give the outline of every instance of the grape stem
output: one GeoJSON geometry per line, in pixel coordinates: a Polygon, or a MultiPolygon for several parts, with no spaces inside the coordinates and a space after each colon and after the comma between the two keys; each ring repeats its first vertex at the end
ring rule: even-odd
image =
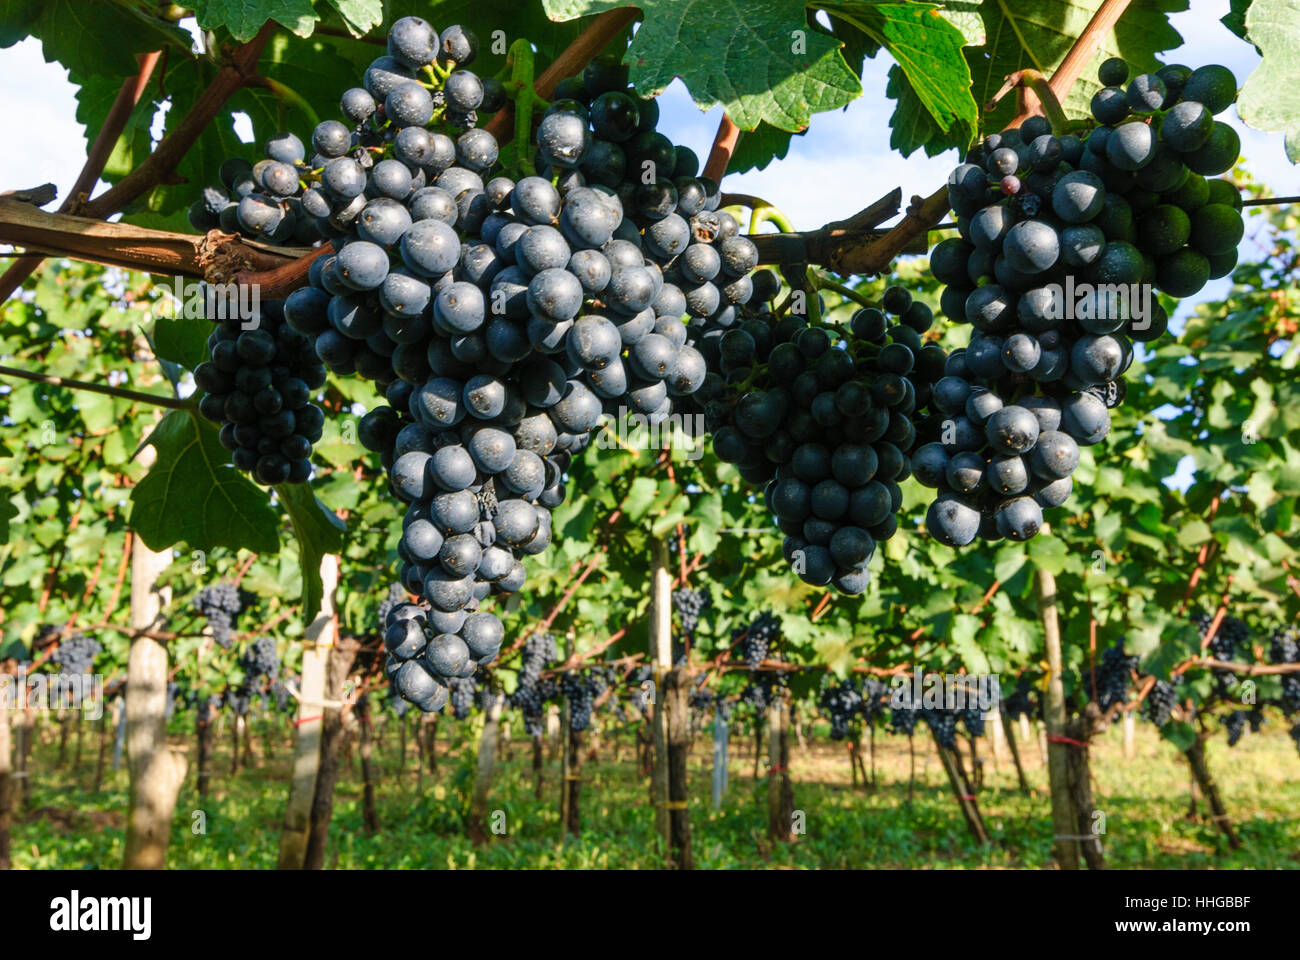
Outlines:
{"type": "MultiPolygon", "coordinates": [[[[535,58],[529,42],[520,38],[511,45],[507,59],[511,77],[508,89],[513,91],[511,96],[514,102],[514,138],[517,144],[527,144],[531,137],[534,104],[545,103],[534,88],[535,58]]],[[[535,176],[536,172],[531,156],[522,148],[517,151],[517,167],[525,176],[535,176]]],[[[555,177],[558,181],[558,170],[555,177]]]]}
{"type": "Polygon", "coordinates": [[[1041,72],[1033,69],[1024,69],[1009,75],[1003,85],[984,106],[984,112],[991,112],[1005,95],[1013,89],[1031,89],[1038,98],[1047,117],[1051,123],[1053,134],[1062,136],[1069,128],[1070,122],[1066,116],[1055,91],[1041,72]]]}
{"type": "Polygon", "coordinates": [[[831,290],[863,307],[880,309],[880,304],[864,296],[858,291],[830,278],[827,274],[810,267],[809,274],[816,288],[831,290]]]}
{"type": "Polygon", "coordinates": [[[768,204],[752,207],[752,213],[748,232],[752,234],[757,233],[759,228],[763,223],[768,222],[774,223],[781,232],[790,233],[796,232],[790,220],[775,206],[768,204]]]}
{"type": "Polygon", "coordinates": [[[141,392],[107,385],[70,379],[0,365],[0,376],[9,376],[34,382],[104,394],[171,409],[186,410],[191,409],[192,405],[190,401],[178,398],[141,392]]]}

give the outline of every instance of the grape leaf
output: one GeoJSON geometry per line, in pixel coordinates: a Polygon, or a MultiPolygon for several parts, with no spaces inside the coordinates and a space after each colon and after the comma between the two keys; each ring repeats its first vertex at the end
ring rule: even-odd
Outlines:
{"type": "MultiPolygon", "coordinates": [[[[954,141],[935,151],[968,144],[978,120],[978,108],[970,93],[970,70],[962,53],[968,38],[931,3],[866,3],[859,0],[842,0],[822,6],[833,19],[847,22],[885,49],[896,60],[899,71],[890,70],[892,95],[900,100],[893,122],[908,126],[909,114],[921,108],[933,122],[928,132],[941,134],[954,141]]],[[[905,144],[905,156],[923,143],[913,141],[905,144]]]]}
{"type": "Polygon", "coordinates": [[[212,328],[207,321],[159,316],[155,322],[152,344],[156,355],[162,359],[173,362],[184,368],[192,371],[204,360],[207,353],[207,337],[212,328]]]}
{"type": "Polygon", "coordinates": [[[1237,107],[1242,120],[1256,129],[1284,133],[1287,156],[1294,163],[1300,162],[1300,54],[1297,50],[1295,39],[1300,28],[1300,8],[1287,0],[1255,0],[1245,17],[1248,37],[1262,52],[1262,61],[1247,79],[1239,95],[1237,107]]]}
{"type": "Polygon", "coordinates": [[[284,484],[276,487],[276,492],[290,516],[299,546],[300,567],[303,576],[302,615],[303,622],[309,623],[320,609],[323,593],[323,586],[320,574],[320,560],[326,553],[338,553],[342,551],[346,525],[336,514],[319,501],[308,484],[284,484]]]}
{"type": "Polygon", "coordinates": [[[775,159],[784,159],[788,154],[792,139],[796,134],[773,126],[765,122],[761,122],[753,131],[741,131],[727,168],[727,173],[738,173],[753,169],[764,169],[775,159]]]}
{"type": "MultiPolygon", "coordinates": [[[[793,133],[805,129],[813,113],[843,107],[861,94],[860,82],[841,56],[838,42],[822,32],[808,29],[803,0],[752,0],[743,4],[730,0],[702,5],[691,0],[643,0],[635,5],[648,12],[625,57],[638,92],[646,96],[657,95],[679,76],[686,84],[696,105],[705,111],[720,103],[741,130],[753,130],[762,122],[793,133]]],[[[545,9],[553,19],[564,20],[628,5],[618,0],[544,0],[545,9]]]]}
{"type": "MultiPolygon", "coordinates": [[[[146,158],[151,148],[150,126],[155,112],[155,104],[147,97],[142,97],[131,113],[119,139],[116,143],[101,175],[106,182],[117,179],[128,173],[146,158]]],[[[68,79],[78,87],[76,94],[77,102],[76,119],[84,126],[87,143],[93,143],[118,95],[123,82],[121,78],[100,76],[81,76],[73,72],[68,79]]]]}
{"type": "Polygon", "coordinates": [[[310,0],[193,0],[192,6],[199,26],[206,30],[227,29],[234,39],[242,43],[253,38],[266,21],[274,20],[298,36],[306,37],[311,35],[320,16],[313,10],[310,0]]]}
{"type": "Polygon", "coordinates": [[[329,4],[337,11],[349,30],[356,36],[362,36],[384,22],[384,13],[382,0],[328,0],[329,4]]]}
{"type": "Polygon", "coordinates": [[[912,85],[899,67],[895,65],[889,69],[886,95],[896,100],[896,106],[890,121],[891,130],[890,147],[909,157],[917,148],[924,148],[926,156],[936,156],[950,149],[966,150],[974,136],[974,125],[963,120],[955,122],[948,131],[942,130],[921,103],[912,85]]]}
{"type": "Polygon", "coordinates": [[[137,73],[135,54],[157,49],[168,43],[190,49],[190,36],[174,24],[157,19],[148,12],[149,7],[132,3],[88,3],[83,0],[43,0],[37,3],[9,2],[0,7],[0,46],[9,46],[27,36],[40,38],[45,61],[59,63],[72,72],[84,76],[123,77],[137,73]]]}
{"type": "Polygon", "coordinates": [[[1231,31],[1243,40],[1249,40],[1247,32],[1246,19],[1252,0],[1231,0],[1229,12],[1219,20],[1231,31]]]}
{"type": "MultiPolygon", "coordinates": [[[[1103,0],[1002,0],[998,3],[981,5],[987,39],[983,47],[966,49],[973,82],[972,91],[976,103],[985,104],[1001,88],[1007,76],[1022,69],[1036,69],[1050,77],[1086,27],[1103,0]]],[[[1062,104],[1068,117],[1081,118],[1090,116],[1090,99],[1100,87],[1095,74],[1102,60],[1121,55],[1139,73],[1159,68],[1155,53],[1181,45],[1181,37],[1167,22],[1170,13],[1187,9],[1189,0],[1135,0],[1103,41],[1062,104]]],[[[985,119],[985,129],[998,130],[1016,113],[1016,97],[1009,93],[985,119]]]]}
{"type": "Polygon", "coordinates": [[[228,452],[220,445],[216,429],[191,411],[174,410],[167,413],[144,442],[157,450],[157,461],[131,493],[131,526],[152,550],[161,550],[182,542],[202,551],[222,546],[232,549],[244,548],[271,555],[279,551],[278,519],[266,495],[231,465],[228,452]]]}

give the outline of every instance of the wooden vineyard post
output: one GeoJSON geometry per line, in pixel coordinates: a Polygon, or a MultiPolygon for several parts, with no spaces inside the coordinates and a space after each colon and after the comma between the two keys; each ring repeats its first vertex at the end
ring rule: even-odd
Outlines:
{"type": "MultiPolygon", "coordinates": [[[[1017,775],[1019,789],[1022,794],[1028,796],[1031,791],[1024,772],[1013,724],[1009,722],[1003,725],[1007,745],[1013,761],[1017,775]]],[[[1023,713],[1019,719],[1024,720],[1023,713]]]]}
{"type": "Polygon", "coordinates": [[[98,749],[95,770],[92,785],[92,793],[98,793],[102,789],[103,775],[107,759],[108,746],[110,738],[109,733],[109,706],[102,697],[99,704],[100,714],[98,721],[98,749]]]}
{"type": "Polygon", "coordinates": [[[1198,733],[1193,742],[1184,753],[1188,761],[1195,783],[1207,800],[1215,826],[1224,834],[1231,848],[1235,850],[1241,848],[1242,842],[1237,834],[1224,804],[1217,784],[1210,774],[1204,748],[1205,737],[1198,733]]]}
{"type": "Polygon", "coordinates": [[[1123,755],[1126,760],[1132,760],[1135,755],[1135,711],[1127,710],[1122,716],[1123,738],[1123,755]]]}
{"type": "Polygon", "coordinates": [[[989,837],[976,800],[961,766],[960,755],[956,748],[945,748],[939,741],[937,736],[931,726],[930,731],[940,760],[969,831],[976,841],[981,844],[989,844],[989,837]]]}
{"type": "Polygon", "coordinates": [[[324,590],[321,609],[306,631],[301,666],[301,686],[297,717],[292,779],[281,833],[278,869],[299,870],[304,868],[311,821],[311,810],[320,762],[327,653],[337,638],[336,598],[339,576],[339,557],[329,554],[322,557],[320,571],[324,590]]]}
{"type": "Polygon", "coordinates": [[[794,801],[792,786],[789,775],[789,753],[788,730],[789,706],[778,694],[767,706],[766,715],[768,734],[769,764],[768,773],[768,833],[771,838],[780,842],[792,842],[795,838],[793,831],[794,801]]]}
{"type": "Polygon", "coordinates": [[[668,849],[669,865],[678,869],[688,870],[693,869],[687,773],[687,763],[690,750],[689,701],[691,682],[689,674],[682,669],[673,669],[666,676],[663,697],[667,723],[668,783],[669,844],[668,849]]]}
{"type": "Polygon", "coordinates": [[[200,806],[205,803],[209,795],[213,730],[210,705],[205,700],[196,707],[196,736],[197,790],[200,806]]]}
{"type": "MultiPolygon", "coordinates": [[[[367,832],[373,834],[379,831],[379,824],[375,801],[375,763],[372,757],[375,751],[373,727],[369,697],[364,695],[358,699],[355,715],[359,727],[360,745],[359,751],[363,783],[363,821],[367,832]]],[[[269,737],[266,741],[269,750],[269,737]]]]}
{"type": "Polygon", "coordinates": [[[1079,869],[1079,848],[1076,840],[1077,818],[1069,787],[1068,763],[1064,743],[1058,741],[1065,733],[1065,705],[1062,672],[1062,654],[1054,574],[1040,566],[1037,572],[1040,616],[1042,621],[1049,673],[1049,680],[1044,708],[1044,716],[1048,737],[1048,761],[1055,857],[1059,867],[1066,870],[1079,869]]]}
{"type": "Polygon", "coordinates": [[[1088,747],[1092,725],[1101,715],[1095,704],[1090,704],[1090,717],[1075,716],[1068,724],[1066,738],[1074,742],[1065,744],[1071,797],[1076,811],[1076,835],[1079,839],[1081,853],[1084,861],[1090,870],[1105,869],[1104,856],[1099,833],[1094,822],[1094,807],[1091,786],[1090,768],[1088,747]]]}
{"type": "Polygon", "coordinates": [[[713,805],[715,809],[720,809],[727,789],[728,771],[728,742],[729,736],[728,723],[720,707],[715,712],[713,731],[714,738],[713,753],[712,789],[713,805]]]}
{"type": "Polygon", "coordinates": [[[501,717],[505,698],[499,693],[493,692],[485,714],[484,726],[480,738],[475,777],[469,815],[469,837],[474,844],[483,844],[489,839],[488,822],[489,812],[488,808],[501,726],[501,717]]]}
{"type": "MultiPolygon", "coordinates": [[[[164,607],[170,602],[170,588],[158,588],[158,577],[173,561],[171,549],[153,552],[138,535],[132,541],[130,597],[130,625],[137,632],[130,642],[125,700],[126,744],[130,782],[130,796],[124,857],[124,869],[160,869],[164,868],[173,812],[187,770],[184,754],[172,751],[166,740],[165,713],[168,672],[168,649],[159,641],[143,634],[158,627],[164,607]]],[[[143,448],[139,460],[151,461],[157,457],[153,447],[143,448]]]]}
{"type": "Polygon", "coordinates": [[[534,784],[534,798],[539,801],[543,798],[544,782],[544,745],[543,740],[544,734],[540,730],[531,737],[532,749],[532,769],[534,784]]]}
{"type": "Polygon", "coordinates": [[[656,831],[662,839],[665,853],[671,848],[671,827],[668,808],[669,796],[667,712],[665,708],[663,690],[667,675],[671,667],[671,579],[667,546],[663,540],[655,540],[652,546],[650,621],[650,655],[653,667],[654,693],[651,717],[654,753],[654,763],[652,780],[655,809],[656,831]]]}
{"type": "Polygon", "coordinates": [[[11,866],[11,828],[13,813],[14,780],[12,776],[12,750],[11,719],[15,712],[14,703],[18,696],[13,676],[0,673],[0,870],[9,870],[11,866]]]}
{"type": "Polygon", "coordinates": [[[561,810],[561,825],[563,831],[576,837],[581,834],[580,801],[580,792],[582,757],[582,732],[572,729],[572,710],[567,698],[562,709],[562,721],[561,726],[562,744],[561,810]]]}
{"type": "Polygon", "coordinates": [[[1001,711],[996,704],[987,714],[987,720],[989,724],[989,738],[994,764],[995,772],[1000,772],[1000,765],[1005,760],[1008,749],[1001,711]]]}
{"type": "Polygon", "coordinates": [[[304,863],[306,869],[323,870],[329,825],[332,818],[334,792],[340,768],[340,750],[345,733],[341,703],[346,682],[360,648],[360,641],[350,637],[336,640],[329,652],[326,669],[326,677],[319,765],[312,801],[310,825],[304,863]]]}

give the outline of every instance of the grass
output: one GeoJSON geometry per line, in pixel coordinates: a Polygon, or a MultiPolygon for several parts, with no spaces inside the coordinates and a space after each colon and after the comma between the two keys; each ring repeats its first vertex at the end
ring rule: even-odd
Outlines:
{"type": "MultiPolygon", "coordinates": [[[[876,792],[852,787],[845,745],[816,738],[806,750],[791,742],[791,766],[796,808],[805,814],[807,832],[791,845],[766,839],[766,779],[753,780],[752,742],[732,735],[728,795],[717,811],[711,803],[711,735],[697,736],[690,774],[693,849],[697,868],[852,868],[987,869],[1051,867],[1051,830],[1045,768],[1033,743],[1021,745],[1033,795],[1021,796],[1008,760],[995,765],[985,740],[978,741],[986,775],[977,799],[993,841],[983,848],[968,835],[928,736],[915,738],[917,780],[909,803],[907,740],[878,734],[876,792]]],[[[583,836],[562,841],[558,813],[559,761],[547,763],[544,801],[533,799],[529,745],[516,738],[499,765],[490,806],[504,814],[506,833],[477,848],[465,838],[464,815],[474,764],[473,725],[444,721],[437,774],[417,777],[414,739],[409,737],[406,773],[398,777],[397,734],[391,730],[378,751],[382,771],[378,792],[379,834],[364,831],[358,760],[354,750],[338,784],[326,863],[335,868],[494,868],[640,869],[658,866],[648,781],[638,776],[631,734],[623,736],[616,763],[608,736],[597,759],[584,765],[581,804],[583,836]]],[[[1208,744],[1209,761],[1245,846],[1232,852],[1205,814],[1188,820],[1188,771],[1180,755],[1145,725],[1139,725],[1134,758],[1124,759],[1118,727],[1094,743],[1092,773],[1097,808],[1105,815],[1105,854],[1110,867],[1173,869],[1294,869],[1300,866],[1300,762],[1293,743],[1280,729],[1249,736],[1229,751],[1221,736],[1208,744]]],[[[256,764],[232,777],[228,735],[220,739],[209,803],[199,812],[192,768],[178,802],[169,854],[171,867],[194,869],[273,868],[288,785],[290,751],[282,733],[269,760],[260,755],[264,740],[258,735],[256,764]]],[[[15,868],[115,869],[122,859],[127,785],[125,769],[106,772],[104,790],[90,793],[95,751],[89,744],[80,771],[59,768],[52,730],[35,749],[32,797],[13,828],[15,868]]],[[[173,737],[176,746],[192,747],[192,737],[173,737]]]]}

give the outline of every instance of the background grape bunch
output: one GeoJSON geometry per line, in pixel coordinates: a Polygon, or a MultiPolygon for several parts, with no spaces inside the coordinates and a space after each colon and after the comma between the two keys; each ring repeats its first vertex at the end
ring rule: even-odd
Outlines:
{"type": "Polygon", "coordinates": [[[262,301],[259,315],[246,321],[236,316],[213,321],[217,325],[207,341],[207,357],[194,371],[195,384],[202,393],[198,406],[200,414],[220,426],[219,441],[230,452],[235,467],[252,475],[257,482],[269,486],[287,482],[302,483],[310,479],[312,445],[321,438],[325,417],[320,407],[311,402],[312,392],[325,385],[326,369],[312,353],[310,339],[284,322],[283,301],[262,301]]]}
{"type": "Polygon", "coordinates": [[[1240,146],[1236,132],[1213,116],[1228,108],[1236,96],[1236,81],[1226,67],[1170,65],[1128,81],[1128,65],[1114,58],[1103,63],[1092,111],[1099,125],[1083,136],[1054,134],[1044,117],[1029,117],[1020,127],[987,137],[949,177],[948,192],[961,236],[943,240],[931,253],[931,272],[947,286],[940,302],[948,319],[973,326],[970,344],[949,356],[943,379],[935,386],[933,404],[943,415],[940,433],[918,451],[913,464],[918,480],[940,491],[928,511],[927,528],[942,543],[963,547],[977,538],[1028,540],[1042,528],[1044,509],[1065,504],[1081,447],[1100,443],[1110,431],[1110,410],[1124,398],[1123,375],[1134,359],[1134,342],[1153,342],[1168,326],[1167,312],[1150,296],[1150,314],[1107,292],[1108,284],[1141,294],[1153,285],[1172,297],[1188,297],[1232,270],[1243,231],[1240,196],[1231,182],[1211,178],[1232,168],[1240,146]]]}
{"type": "Polygon", "coordinates": [[[243,608],[244,602],[240,589],[228,581],[220,581],[202,588],[194,597],[193,602],[195,610],[199,615],[207,620],[214,641],[223,649],[230,649],[233,643],[232,629],[236,618],[243,608]]]}
{"type": "Polygon", "coordinates": [[[869,583],[868,565],[877,543],[895,535],[902,494],[899,482],[911,475],[910,453],[918,435],[917,423],[931,396],[933,382],[942,377],[946,355],[940,346],[921,340],[933,323],[932,311],[900,286],[886,289],[881,308],[863,308],[854,314],[847,330],[809,324],[800,316],[788,315],[773,324],[761,314],[722,334],[715,343],[722,377],[736,387],[729,391],[721,379],[707,382],[701,390],[716,455],[736,465],[745,481],[764,485],[764,500],[784,535],[783,554],[800,578],[814,586],[832,585],[843,594],[860,594],[869,583]]]}

